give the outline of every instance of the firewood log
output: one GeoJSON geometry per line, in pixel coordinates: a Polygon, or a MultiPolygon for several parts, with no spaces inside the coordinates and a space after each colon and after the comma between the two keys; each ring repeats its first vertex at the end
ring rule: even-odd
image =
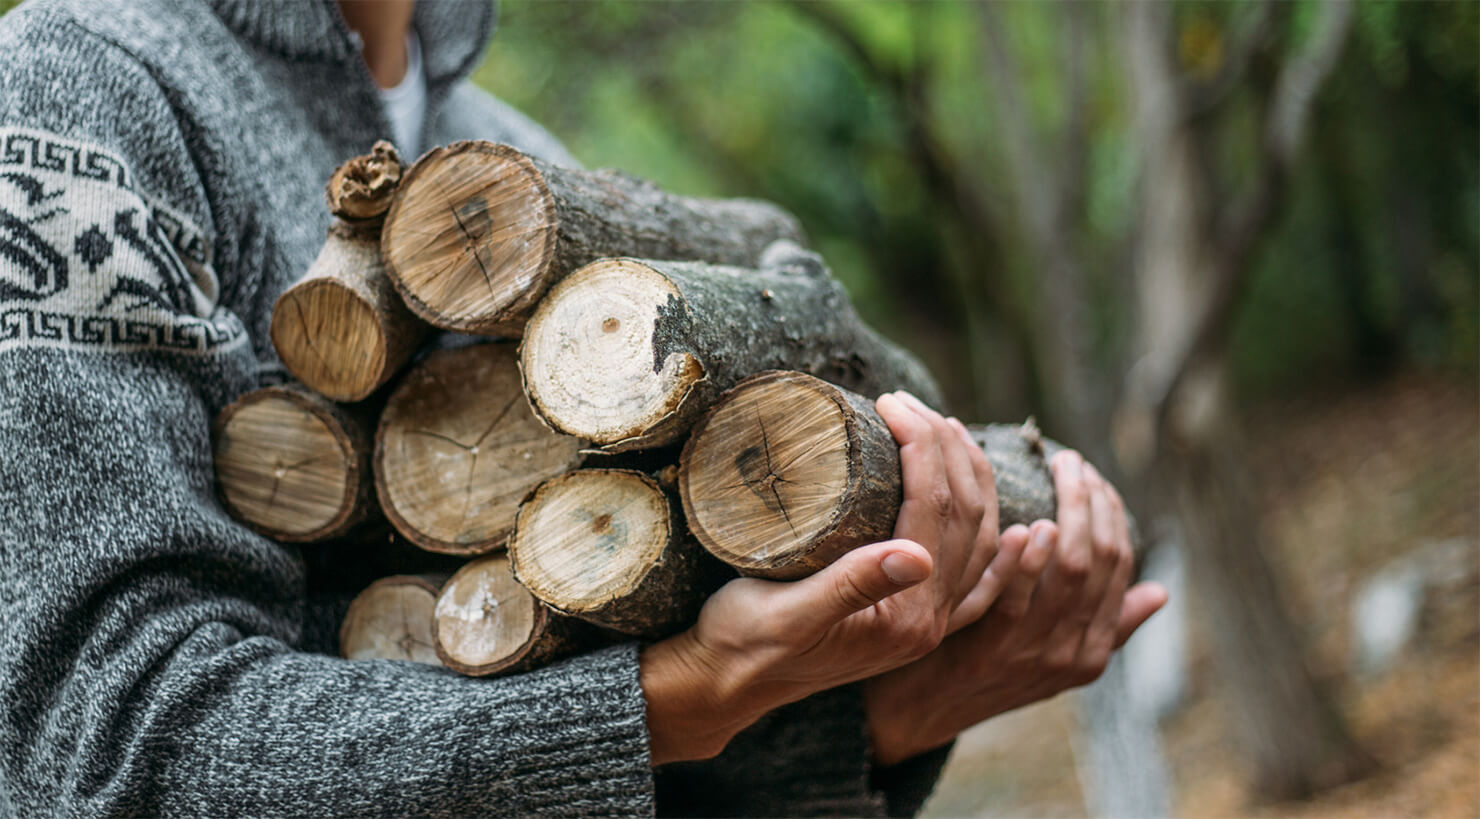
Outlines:
{"type": "Polygon", "coordinates": [[[694,262],[610,259],[593,262],[554,286],[530,320],[521,349],[521,368],[532,407],[552,427],[586,439],[609,451],[653,447],[678,440],[721,393],[748,375],[768,369],[800,370],[869,395],[904,388],[929,403],[940,405],[939,387],[916,358],[872,331],[855,313],[843,289],[817,260],[789,243],[795,255],[770,254],[778,266],[749,270],[694,262]]]}
{"type": "Polygon", "coordinates": [[[464,555],[478,554],[502,547],[513,526],[519,503],[538,483],[579,466],[583,441],[548,430],[531,412],[521,389],[514,344],[495,342],[435,351],[409,370],[388,399],[375,437],[375,488],[388,520],[408,539],[430,551],[464,555]]]}
{"type": "Polygon", "coordinates": [[[352,159],[334,172],[325,192],[335,217],[322,249],[303,277],[282,293],[275,304],[270,327],[271,341],[287,369],[301,382],[327,397],[342,401],[358,401],[370,395],[408,361],[430,328],[410,313],[387,278],[380,250],[381,223],[402,175],[399,158],[389,143],[379,142],[371,153],[352,159]]]}
{"type": "Polygon", "coordinates": [[[258,532],[282,541],[305,542],[325,540],[344,533],[375,511],[371,474],[371,425],[361,411],[339,406],[296,384],[259,389],[243,396],[220,412],[213,426],[213,449],[219,495],[228,513],[258,532]]]}
{"type": "Polygon", "coordinates": [[[467,564],[443,585],[435,605],[433,632],[436,653],[444,665],[466,675],[481,676],[527,670],[601,644],[601,632],[580,621],[554,612],[534,597],[514,579],[506,554],[484,556],[467,564]]]}
{"type": "Polygon", "coordinates": [[[706,553],[687,532],[675,499],[652,478],[633,470],[582,469],[545,481],[521,507],[508,550],[516,578],[539,599],[556,610],[626,635],[655,639],[670,635],[692,622],[707,596],[735,573],[706,553]]]}
{"type": "Polygon", "coordinates": [[[412,661],[437,665],[441,662],[436,653],[432,631],[435,605],[439,590],[447,576],[419,575],[396,575],[378,580],[355,597],[345,615],[339,635],[340,655],[347,659],[388,659],[412,661]]]}
{"type": "MultiPolygon", "coordinates": [[[[898,445],[869,399],[799,372],[766,372],[748,379],[727,393],[697,425],[680,458],[679,489],[690,530],[712,554],[747,575],[784,579],[806,576],[826,566],[852,548],[891,538],[902,495],[898,445]]],[[[1031,422],[1021,425],[990,425],[969,428],[994,468],[1001,527],[1056,517],[1054,482],[1046,462],[1062,446],[1043,438],[1031,422]]]]}
{"type": "Polygon", "coordinates": [[[768,243],[779,238],[801,239],[796,219],[770,203],[741,199],[698,199],[667,194],[650,183],[613,170],[589,171],[558,167],[503,145],[484,142],[459,142],[431,150],[408,171],[386,221],[381,244],[394,283],[415,314],[441,328],[474,333],[517,337],[537,300],[555,282],[582,265],[601,257],[628,255],[659,258],[702,259],[733,264],[753,264],[768,243]]]}

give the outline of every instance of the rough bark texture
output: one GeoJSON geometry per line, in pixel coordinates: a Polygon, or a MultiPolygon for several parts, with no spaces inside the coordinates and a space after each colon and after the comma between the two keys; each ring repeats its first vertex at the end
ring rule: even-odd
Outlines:
{"type": "Polygon", "coordinates": [[[868,328],[857,315],[840,284],[830,276],[818,258],[782,241],[766,253],[767,269],[748,269],[702,263],[626,259],[596,261],[553,288],[530,321],[521,351],[521,368],[532,406],[547,423],[615,451],[656,446],[679,440],[721,393],[753,373],[774,369],[802,371],[868,396],[903,388],[936,407],[942,403],[939,387],[918,359],[868,328]]]}
{"type": "Polygon", "coordinates": [[[389,659],[438,664],[432,632],[435,602],[446,575],[396,575],[378,580],[355,597],[345,615],[339,634],[340,654],[347,659],[389,659]]]}
{"type": "Polygon", "coordinates": [[[516,578],[537,598],[558,611],[617,632],[646,639],[661,639],[692,623],[707,596],[735,574],[708,554],[688,533],[676,499],[653,478],[634,470],[579,470],[543,483],[522,506],[508,549],[516,578]],[[641,519],[649,524],[637,532],[631,528],[639,521],[622,519],[625,510],[646,504],[658,513],[641,519]],[[595,573],[604,569],[618,580],[598,583],[595,573]]]}
{"type": "Polygon", "coordinates": [[[345,533],[376,511],[370,462],[371,444],[370,422],[363,410],[341,407],[294,383],[260,389],[243,396],[220,412],[212,428],[219,497],[227,511],[255,531],[282,541],[307,542],[325,540],[345,533]]]}
{"type": "Polygon", "coordinates": [[[582,265],[606,256],[633,256],[675,259],[702,259],[731,264],[754,264],[767,244],[778,238],[801,239],[796,219],[770,203],[744,199],[698,199],[667,194],[649,182],[612,170],[588,171],[558,167],[523,154],[508,146],[484,142],[458,142],[429,151],[408,171],[388,216],[382,243],[397,286],[414,312],[437,326],[466,332],[517,336],[539,298],[551,285],[582,265]]]}
{"type": "Polygon", "coordinates": [[[483,676],[523,672],[602,644],[602,634],[589,625],[549,609],[514,580],[507,556],[493,555],[471,561],[444,584],[437,599],[433,631],[437,655],[445,666],[468,676],[483,676]],[[509,617],[519,618],[519,628],[509,629],[509,617]]]}
{"type": "Polygon", "coordinates": [[[373,221],[377,226],[391,205],[403,174],[403,166],[399,154],[389,142],[383,140],[375,143],[370,153],[353,158],[336,168],[326,185],[325,194],[330,212],[336,217],[355,223],[373,221]]]}
{"type": "MultiPolygon", "coordinates": [[[[766,373],[747,380],[725,395],[697,426],[682,456],[679,485],[691,531],[712,554],[746,574],[780,578],[802,577],[826,566],[854,547],[891,538],[902,494],[898,447],[870,400],[799,373],[766,373]],[[775,457],[799,435],[817,436],[817,430],[785,426],[787,417],[798,418],[808,401],[807,392],[827,394],[840,410],[834,417],[808,416],[798,424],[831,424],[846,427],[847,457],[833,462],[847,465],[836,477],[839,490],[822,498],[809,514],[811,520],[827,519],[826,525],[812,529],[798,519],[780,485],[799,482],[787,478],[809,468],[809,461],[829,456],[810,441],[790,457],[775,457]],[[772,548],[756,559],[756,533],[779,528],[779,521],[801,535],[780,548],[772,548]],[[741,505],[732,500],[744,497],[738,486],[758,495],[771,492],[773,503],[741,505]]],[[[1000,527],[1056,517],[1055,490],[1047,460],[1063,447],[1044,438],[1030,421],[1022,425],[978,425],[969,429],[992,463],[998,497],[1000,527]]],[[[1139,553],[1139,535],[1131,522],[1133,546],[1139,553]]]]}
{"type": "Polygon", "coordinates": [[[533,416],[521,390],[513,345],[498,342],[435,350],[407,373],[388,400],[376,434],[375,481],[378,497],[389,521],[406,537],[429,551],[467,555],[480,554],[502,547],[513,526],[519,503],[538,483],[577,467],[583,458],[581,441],[550,431],[533,416]]]}

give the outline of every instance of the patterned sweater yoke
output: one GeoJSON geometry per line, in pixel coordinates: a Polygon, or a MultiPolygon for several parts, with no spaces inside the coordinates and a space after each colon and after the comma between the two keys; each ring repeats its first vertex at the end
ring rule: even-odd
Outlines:
{"type": "MultiPolygon", "coordinates": [[[[333,0],[31,0],[0,19],[0,599],[6,627],[0,633],[0,815],[648,815],[660,812],[866,815],[916,810],[939,769],[941,754],[884,774],[869,770],[859,697],[853,688],[826,693],[781,710],[740,736],[719,759],[652,773],[635,644],[614,647],[532,673],[494,680],[465,678],[424,664],[338,659],[328,635],[358,579],[330,577],[321,589],[312,546],[298,549],[256,535],[225,515],[214,493],[209,424],[220,408],[281,370],[266,333],[273,301],[313,261],[329,223],[321,188],[334,166],[392,131],[376,89],[333,0]]],[[[494,30],[494,7],[485,0],[422,0],[415,13],[429,91],[425,145],[476,138],[507,142],[555,163],[575,162],[543,128],[465,81],[494,30]]]]}

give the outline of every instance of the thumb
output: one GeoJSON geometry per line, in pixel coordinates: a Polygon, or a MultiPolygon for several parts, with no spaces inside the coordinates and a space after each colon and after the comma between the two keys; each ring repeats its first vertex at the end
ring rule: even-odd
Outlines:
{"type": "Polygon", "coordinates": [[[929,577],[933,569],[933,561],[928,551],[919,544],[906,540],[890,540],[855,549],[824,569],[789,586],[778,603],[781,614],[799,630],[812,634],[820,634],[854,613],[863,610],[896,593],[917,585],[929,577]]]}

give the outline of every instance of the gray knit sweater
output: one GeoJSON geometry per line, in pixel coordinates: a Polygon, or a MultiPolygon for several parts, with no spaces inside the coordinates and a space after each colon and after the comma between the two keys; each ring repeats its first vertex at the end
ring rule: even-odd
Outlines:
{"type": "MultiPolygon", "coordinates": [[[[0,604],[5,612],[0,637],[0,814],[277,815],[875,813],[918,808],[939,767],[939,754],[889,772],[870,772],[857,692],[840,689],[784,709],[744,734],[717,760],[651,772],[634,645],[616,647],[533,673],[500,680],[471,679],[420,664],[336,659],[331,634],[347,597],[386,563],[361,543],[296,549],[259,537],[226,517],[214,496],[208,426],[216,412],[281,369],[266,333],[273,299],[311,262],[328,226],[321,188],[333,166],[391,132],[381,100],[332,1],[34,0],[0,19],[0,604]]],[[[430,91],[427,145],[474,137],[508,142],[553,161],[573,161],[545,131],[464,81],[493,30],[491,4],[423,0],[416,13],[430,91]]]]}

